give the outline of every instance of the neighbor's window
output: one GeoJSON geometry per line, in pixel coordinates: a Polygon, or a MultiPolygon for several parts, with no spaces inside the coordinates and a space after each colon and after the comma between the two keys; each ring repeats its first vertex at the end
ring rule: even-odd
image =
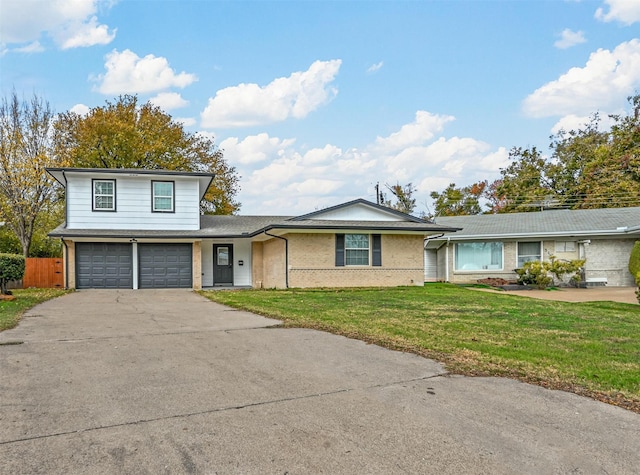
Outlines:
{"type": "Polygon", "coordinates": [[[174,212],[174,182],[168,181],[152,181],[152,200],[153,212],[174,212]]]}
{"type": "Polygon", "coordinates": [[[573,241],[556,241],[555,246],[555,252],[575,252],[575,247],[576,243],[573,241]]]}
{"type": "Polygon", "coordinates": [[[345,234],[345,265],[369,265],[369,235],[363,234],[345,234]]]}
{"type": "Polygon", "coordinates": [[[503,242],[466,242],[464,243],[456,243],[455,248],[455,270],[461,271],[474,270],[503,270],[503,242]]]}
{"type": "Polygon", "coordinates": [[[525,262],[534,261],[540,261],[542,256],[541,253],[541,243],[539,240],[534,242],[517,242],[517,267],[519,268],[523,266],[525,262]]]}
{"type": "Polygon", "coordinates": [[[99,180],[96,179],[92,180],[93,194],[93,211],[116,211],[116,187],[115,180],[99,180]]]}

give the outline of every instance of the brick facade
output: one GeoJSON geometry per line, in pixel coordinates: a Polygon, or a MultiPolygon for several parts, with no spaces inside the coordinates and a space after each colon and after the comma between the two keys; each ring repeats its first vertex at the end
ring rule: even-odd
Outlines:
{"type": "MultiPolygon", "coordinates": [[[[634,281],[628,269],[629,258],[635,239],[590,239],[590,244],[578,244],[576,240],[575,250],[570,252],[556,252],[556,240],[543,241],[543,259],[547,261],[552,254],[559,259],[571,260],[580,258],[580,247],[582,247],[582,255],[586,258],[585,271],[585,278],[607,278],[607,286],[634,286],[634,281]]],[[[448,246],[449,281],[453,283],[475,283],[480,279],[489,277],[500,278],[511,281],[517,280],[517,274],[513,271],[517,266],[517,241],[503,241],[503,270],[477,270],[471,271],[455,270],[455,245],[452,241],[448,246]]],[[[445,244],[438,251],[438,280],[446,281],[446,263],[447,245],[445,244]]],[[[521,241],[535,241],[533,239],[521,241]]]]}
{"type": "MultiPolygon", "coordinates": [[[[327,233],[311,233],[309,234],[288,234],[284,236],[287,240],[289,257],[288,264],[288,287],[353,287],[378,286],[422,285],[424,271],[422,258],[423,240],[422,235],[382,235],[382,266],[335,266],[335,234],[327,233]]],[[[254,287],[281,288],[285,286],[284,241],[272,239],[254,246],[254,287]],[[262,251],[257,249],[262,245],[262,251]]]]}

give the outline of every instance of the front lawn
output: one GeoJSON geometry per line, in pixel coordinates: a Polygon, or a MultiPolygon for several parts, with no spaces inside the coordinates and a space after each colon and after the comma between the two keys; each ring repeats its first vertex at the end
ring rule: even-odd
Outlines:
{"type": "Polygon", "coordinates": [[[209,291],[201,292],[205,297],[220,303],[282,320],[284,326],[313,328],[360,339],[396,350],[413,352],[445,363],[449,372],[471,375],[507,376],[551,388],[566,390],[593,397],[640,413],[640,306],[610,302],[570,303],[538,300],[510,295],[481,292],[446,284],[428,284],[423,287],[380,288],[368,289],[316,289],[209,291]]]}
{"type": "Polygon", "coordinates": [[[24,312],[36,305],[43,302],[67,293],[69,291],[56,289],[19,289],[11,291],[16,298],[15,300],[0,300],[0,331],[6,330],[15,327],[18,323],[24,312]]]}

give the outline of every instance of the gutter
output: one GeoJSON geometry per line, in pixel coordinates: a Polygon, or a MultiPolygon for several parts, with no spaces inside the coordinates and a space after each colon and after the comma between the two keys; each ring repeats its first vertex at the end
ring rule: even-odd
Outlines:
{"type": "Polygon", "coordinates": [[[541,238],[568,237],[593,236],[618,236],[627,234],[634,229],[632,227],[625,230],[609,230],[587,231],[574,231],[552,232],[524,233],[500,234],[490,234],[464,235],[456,234],[454,237],[456,241],[473,240],[479,240],[483,239],[492,240],[526,238],[541,238]]]}
{"type": "Polygon", "coordinates": [[[288,267],[288,241],[286,238],[268,233],[267,231],[264,231],[264,234],[271,237],[280,239],[285,241],[285,288],[289,289],[288,267]]]}
{"type": "Polygon", "coordinates": [[[66,228],[66,223],[68,223],[68,209],[67,190],[67,181],[65,172],[63,169],[62,174],[64,181],[65,182],[63,186],[65,191],[65,226],[66,228]]]}
{"type": "Polygon", "coordinates": [[[445,234],[446,233],[442,233],[438,235],[430,236],[426,237],[423,242],[425,242],[424,243],[423,247],[425,251],[427,246],[430,240],[435,240],[444,236],[445,234]]]}

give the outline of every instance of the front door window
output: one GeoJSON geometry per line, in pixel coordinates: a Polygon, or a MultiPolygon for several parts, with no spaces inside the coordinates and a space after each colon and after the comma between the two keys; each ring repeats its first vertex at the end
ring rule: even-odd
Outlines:
{"type": "Polygon", "coordinates": [[[229,264],[229,251],[228,247],[218,247],[217,250],[217,265],[222,266],[230,265],[229,264]]]}

